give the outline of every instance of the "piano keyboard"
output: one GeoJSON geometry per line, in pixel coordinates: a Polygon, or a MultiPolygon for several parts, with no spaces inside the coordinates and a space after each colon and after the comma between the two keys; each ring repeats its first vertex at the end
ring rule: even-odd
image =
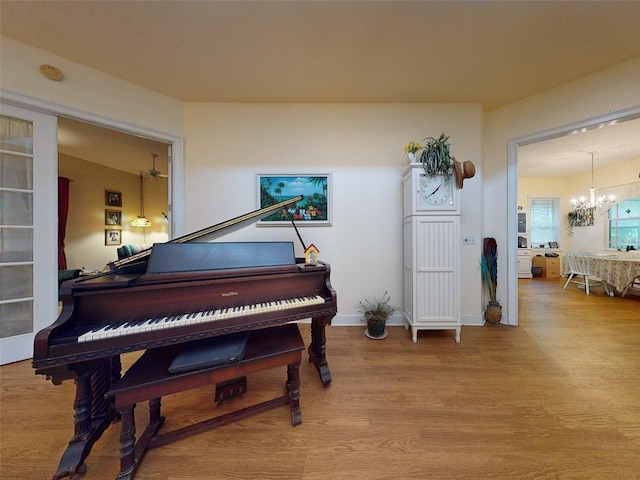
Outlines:
{"type": "Polygon", "coordinates": [[[102,326],[78,336],[78,343],[88,342],[118,337],[197,324],[269,312],[309,306],[325,303],[324,297],[319,296],[288,299],[257,304],[239,306],[156,318],[130,321],[102,326]]]}

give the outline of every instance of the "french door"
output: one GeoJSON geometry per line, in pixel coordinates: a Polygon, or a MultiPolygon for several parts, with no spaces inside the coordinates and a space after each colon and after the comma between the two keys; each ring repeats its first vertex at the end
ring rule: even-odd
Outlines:
{"type": "Polygon", "coordinates": [[[0,119],[0,365],[32,357],[34,335],[41,329],[55,321],[57,312],[57,117],[9,105],[2,104],[0,119]]]}

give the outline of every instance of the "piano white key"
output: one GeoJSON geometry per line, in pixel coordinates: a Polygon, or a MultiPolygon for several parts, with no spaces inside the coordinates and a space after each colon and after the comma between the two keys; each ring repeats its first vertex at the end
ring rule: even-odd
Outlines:
{"type": "Polygon", "coordinates": [[[138,321],[124,322],[97,327],[79,336],[77,341],[80,343],[167,329],[225,319],[253,315],[270,312],[321,304],[325,302],[323,296],[317,295],[313,297],[308,296],[263,302],[249,305],[243,305],[199,312],[193,312],[147,319],[138,321]]]}
{"type": "Polygon", "coordinates": [[[151,319],[146,319],[148,320],[138,322],[134,322],[129,326],[124,329],[126,330],[125,334],[134,334],[139,332],[144,331],[144,327],[150,320],[151,319]]]}
{"type": "Polygon", "coordinates": [[[200,323],[203,316],[205,316],[206,312],[197,312],[192,314],[186,319],[184,323],[187,325],[191,325],[200,323]]]}

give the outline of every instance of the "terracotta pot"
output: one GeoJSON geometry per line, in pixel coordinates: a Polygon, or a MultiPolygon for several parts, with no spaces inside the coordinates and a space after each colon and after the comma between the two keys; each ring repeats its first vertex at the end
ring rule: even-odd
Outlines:
{"type": "Polygon", "coordinates": [[[496,324],[500,323],[502,316],[502,305],[495,303],[489,303],[486,308],[485,313],[485,320],[492,324],[496,324]]]}

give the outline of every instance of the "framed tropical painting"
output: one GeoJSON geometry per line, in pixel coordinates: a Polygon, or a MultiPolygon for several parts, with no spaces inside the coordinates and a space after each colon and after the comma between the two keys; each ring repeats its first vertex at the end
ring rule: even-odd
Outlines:
{"type": "Polygon", "coordinates": [[[290,205],[286,211],[275,212],[259,221],[258,225],[276,226],[281,225],[290,225],[292,220],[298,225],[306,226],[331,225],[331,174],[257,174],[257,188],[258,208],[264,208],[302,194],[303,198],[294,205],[290,205]]]}

